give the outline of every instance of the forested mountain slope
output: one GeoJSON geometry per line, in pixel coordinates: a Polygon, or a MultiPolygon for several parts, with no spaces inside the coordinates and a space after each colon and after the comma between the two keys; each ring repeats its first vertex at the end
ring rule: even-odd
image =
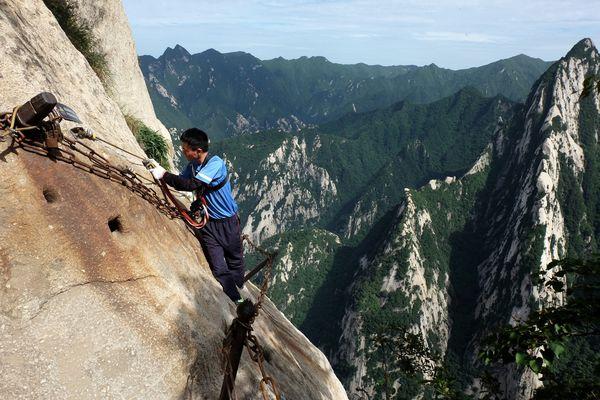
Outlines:
{"type": "MultiPolygon", "coordinates": [[[[600,95],[589,86],[600,71],[600,56],[590,39],[584,39],[537,80],[524,104],[514,104],[502,98],[484,98],[472,89],[464,89],[453,96],[425,105],[403,102],[386,109],[346,117],[314,129],[281,136],[278,141],[267,133],[224,141],[221,148],[238,173],[238,195],[248,218],[246,229],[281,251],[275,278],[279,284],[273,297],[307,336],[325,350],[352,395],[367,392],[376,399],[383,398],[383,356],[379,343],[381,331],[393,326],[419,334],[428,349],[435,352],[451,370],[463,390],[479,390],[481,365],[477,355],[480,339],[500,325],[525,319],[531,310],[564,301],[548,287],[538,287],[532,277],[551,260],[568,256],[583,257],[597,251],[600,213],[597,204],[599,186],[598,135],[600,128],[600,95]],[[250,193],[260,193],[253,202],[250,193]]],[[[508,398],[528,399],[540,382],[523,370],[504,368],[493,370],[508,398]]],[[[396,369],[392,371],[393,387],[404,395],[429,397],[431,389],[396,369]]],[[[590,355],[581,350],[566,356],[571,360],[590,355]]]]}
{"type": "Polygon", "coordinates": [[[282,59],[260,60],[248,53],[239,52],[222,54],[212,49],[192,55],[180,45],[167,49],[160,57],[140,56],[140,64],[159,118],[170,128],[182,129],[195,126],[205,129],[215,139],[272,129],[284,132],[291,132],[313,125],[334,120],[348,113],[359,113],[386,107],[403,100],[419,103],[431,102],[451,95],[467,86],[474,86],[485,96],[492,97],[499,94],[514,101],[523,101],[533,83],[550,64],[544,61],[520,55],[479,67],[455,71],[431,65],[422,67],[410,66],[373,66],[364,64],[346,65],[332,63],[323,57],[304,57],[293,60],[282,59]]]}

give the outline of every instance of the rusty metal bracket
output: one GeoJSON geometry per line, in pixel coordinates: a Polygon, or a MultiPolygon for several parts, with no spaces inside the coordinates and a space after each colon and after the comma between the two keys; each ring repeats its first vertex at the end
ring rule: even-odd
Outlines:
{"type": "Polygon", "coordinates": [[[235,381],[241,357],[248,334],[252,329],[251,324],[255,316],[256,310],[254,305],[250,300],[246,300],[237,307],[237,317],[233,320],[226,337],[223,342],[223,359],[225,372],[219,400],[236,400],[235,389],[235,381]]]}

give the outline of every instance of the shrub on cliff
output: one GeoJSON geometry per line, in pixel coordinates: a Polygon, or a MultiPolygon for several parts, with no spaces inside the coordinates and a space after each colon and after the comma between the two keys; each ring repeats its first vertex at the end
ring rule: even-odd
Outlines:
{"type": "Polygon", "coordinates": [[[507,325],[496,330],[484,340],[480,356],[487,363],[513,363],[533,371],[545,385],[536,391],[533,399],[539,400],[575,398],[588,400],[600,398],[600,384],[597,378],[600,371],[600,357],[598,353],[600,346],[600,256],[596,255],[584,260],[568,258],[550,263],[547,268],[539,273],[540,285],[558,294],[567,295],[564,303],[532,311],[526,320],[514,325],[507,325]]]}
{"type": "Polygon", "coordinates": [[[110,74],[106,57],[106,54],[99,50],[97,41],[88,25],[77,17],[76,6],[68,0],[43,0],[45,4],[55,17],[60,26],[76,49],[83,54],[89,64],[105,86],[108,86],[110,79],[110,74]]]}
{"type": "Polygon", "coordinates": [[[140,120],[130,114],[124,113],[124,115],[127,125],[134,135],[137,141],[145,152],[147,156],[154,159],[160,163],[164,168],[169,169],[168,156],[168,147],[166,142],[162,136],[158,132],[151,129],[140,120]]]}

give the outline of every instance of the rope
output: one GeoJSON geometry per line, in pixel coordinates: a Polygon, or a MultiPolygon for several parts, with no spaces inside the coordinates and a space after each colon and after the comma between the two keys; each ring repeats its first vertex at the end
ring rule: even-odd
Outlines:
{"type": "Polygon", "coordinates": [[[208,212],[205,200],[201,197],[202,205],[204,211],[201,222],[197,222],[188,214],[186,209],[184,205],[178,200],[174,196],[168,188],[164,181],[162,179],[157,181],[158,184],[164,194],[171,202],[175,207],[182,217],[187,224],[191,227],[198,230],[204,227],[208,221],[208,212]]]}
{"type": "Polygon", "coordinates": [[[95,133],[90,129],[86,129],[82,127],[75,127],[70,130],[73,135],[78,139],[87,139],[95,141],[97,140],[106,144],[127,154],[143,161],[147,158],[142,157],[118,146],[95,135],[95,133]]]}

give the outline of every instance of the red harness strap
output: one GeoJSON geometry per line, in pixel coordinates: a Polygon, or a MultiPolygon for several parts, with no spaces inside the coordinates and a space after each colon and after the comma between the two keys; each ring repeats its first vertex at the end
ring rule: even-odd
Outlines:
{"type": "Polygon", "coordinates": [[[201,197],[202,206],[204,210],[201,221],[196,221],[189,213],[186,207],[175,197],[162,179],[158,180],[158,184],[161,189],[163,193],[176,208],[181,215],[186,224],[195,229],[201,229],[205,226],[209,219],[206,201],[205,201],[204,197],[201,197]]]}

